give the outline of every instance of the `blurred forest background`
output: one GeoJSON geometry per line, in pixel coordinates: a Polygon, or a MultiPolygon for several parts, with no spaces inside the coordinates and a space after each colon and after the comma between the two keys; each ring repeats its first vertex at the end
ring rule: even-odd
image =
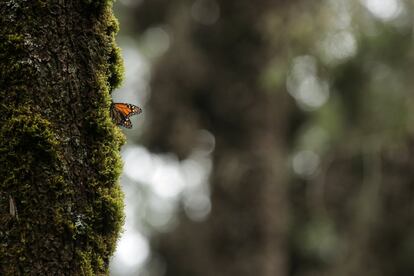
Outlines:
{"type": "Polygon", "coordinates": [[[117,38],[123,53],[126,70],[124,86],[113,94],[114,101],[129,102],[143,107],[143,114],[132,117],[134,129],[125,131],[129,142],[123,147],[124,173],[121,180],[126,199],[126,221],[124,231],[111,265],[111,275],[169,276],[256,275],[264,276],[357,275],[371,276],[414,275],[414,2],[409,0],[284,0],[118,0],[115,4],[115,12],[120,22],[120,33],[117,38]]]}

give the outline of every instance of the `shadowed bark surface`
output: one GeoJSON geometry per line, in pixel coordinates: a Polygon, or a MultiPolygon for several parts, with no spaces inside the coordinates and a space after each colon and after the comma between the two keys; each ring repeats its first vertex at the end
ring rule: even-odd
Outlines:
{"type": "Polygon", "coordinates": [[[118,51],[114,43],[114,34],[117,30],[117,23],[112,14],[112,1],[79,1],[1,1],[0,6],[0,218],[0,275],[102,275],[107,273],[109,258],[114,250],[122,220],[122,195],[117,181],[120,171],[119,149],[123,139],[119,131],[112,123],[109,117],[110,91],[120,83],[122,69],[118,51]],[[9,195],[15,199],[19,219],[12,217],[9,213],[9,195]]]}

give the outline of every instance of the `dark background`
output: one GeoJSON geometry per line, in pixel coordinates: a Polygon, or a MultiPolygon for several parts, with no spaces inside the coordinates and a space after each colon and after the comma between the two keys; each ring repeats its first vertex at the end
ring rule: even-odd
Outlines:
{"type": "Polygon", "coordinates": [[[114,7],[120,23],[119,45],[122,49],[126,70],[124,86],[113,94],[115,101],[124,101],[142,106],[143,114],[133,117],[134,129],[125,131],[129,141],[123,149],[124,173],[121,180],[126,199],[126,217],[125,230],[112,263],[112,275],[298,275],[414,275],[414,167],[413,26],[413,5],[411,1],[393,0],[248,1],[244,0],[118,0],[114,7]]]}

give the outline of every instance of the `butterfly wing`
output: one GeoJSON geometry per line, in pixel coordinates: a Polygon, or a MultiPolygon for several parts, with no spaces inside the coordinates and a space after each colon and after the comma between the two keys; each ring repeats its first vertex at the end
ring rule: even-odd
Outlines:
{"type": "Polygon", "coordinates": [[[142,112],[141,108],[132,104],[122,103],[113,103],[113,108],[123,115],[125,117],[129,117],[136,114],[140,114],[142,112]]]}
{"type": "Polygon", "coordinates": [[[121,125],[126,128],[131,129],[132,127],[132,123],[130,119],[128,118],[126,118],[121,125]]]}
{"type": "Polygon", "coordinates": [[[132,124],[129,118],[129,117],[133,115],[140,114],[143,110],[139,107],[131,104],[123,103],[112,103],[111,106],[110,112],[113,120],[116,124],[127,128],[132,128],[132,124]]]}

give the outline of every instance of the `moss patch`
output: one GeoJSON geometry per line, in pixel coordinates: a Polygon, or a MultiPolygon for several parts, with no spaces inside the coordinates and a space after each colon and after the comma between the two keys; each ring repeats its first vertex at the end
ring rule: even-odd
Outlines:
{"type": "Polygon", "coordinates": [[[0,115],[0,275],[104,275],[108,273],[109,260],[114,250],[123,220],[123,195],[118,183],[122,165],[119,150],[124,141],[122,133],[112,122],[109,115],[110,92],[122,82],[123,67],[119,49],[115,43],[114,35],[118,29],[118,24],[112,13],[112,1],[79,1],[58,5],[45,1],[34,1],[24,5],[15,1],[1,1],[0,6],[0,115]],[[9,196],[15,199],[19,220],[9,214],[9,196]]]}

